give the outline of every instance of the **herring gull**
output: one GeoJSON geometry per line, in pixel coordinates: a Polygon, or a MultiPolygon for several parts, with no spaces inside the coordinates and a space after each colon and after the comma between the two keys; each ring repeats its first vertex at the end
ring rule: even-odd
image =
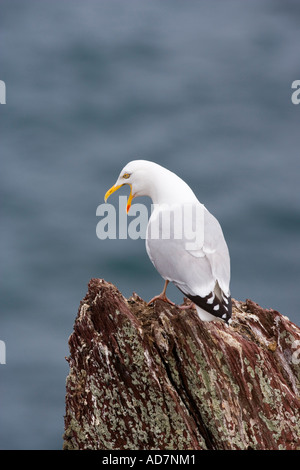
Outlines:
{"type": "Polygon", "coordinates": [[[191,301],[191,305],[178,307],[185,308],[195,307],[201,320],[206,321],[221,320],[228,324],[231,318],[232,308],[230,290],[230,260],[228,248],[219,222],[199,201],[190,187],[176,174],[153,162],[144,160],[135,160],[128,163],[122,170],[115,184],[105,193],[105,201],[114,192],[122,186],[126,184],[130,186],[130,193],[127,204],[127,213],[134,197],[141,196],[151,197],[154,208],[149,219],[146,235],[146,249],[149,257],[155,267],[165,281],[163,292],[150,300],[149,304],[159,299],[174,305],[166,296],[167,284],[171,282],[191,301]]]}

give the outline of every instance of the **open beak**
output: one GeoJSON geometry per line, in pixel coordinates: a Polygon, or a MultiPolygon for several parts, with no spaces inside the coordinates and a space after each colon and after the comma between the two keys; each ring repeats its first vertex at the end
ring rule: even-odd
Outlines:
{"type": "MultiPolygon", "coordinates": [[[[106,193],[104,199],[105,202],[107,202],[108,197],[113,193],[123,186],[125,185],[123,184],[119,185],[115,185],[110,188],[106,193]]],[[[130,192],[127,203],[126,212],[128,213],[131,206],[132,198],[133,200],[132,188],[131,184],[129,184],[130,188],[130,192]]]]}

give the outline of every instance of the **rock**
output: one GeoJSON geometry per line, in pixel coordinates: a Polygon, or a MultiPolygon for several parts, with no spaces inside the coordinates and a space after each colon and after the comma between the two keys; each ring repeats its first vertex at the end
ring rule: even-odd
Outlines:
{"type": "Polygon", "coordinates": [[[264,309],[252,301],[240,302],[233,299],[233,318],[230,327],[221,322],[203,323],[194,309],[180,310],[160,301],[149,307],[136,293],[127,301],[114,285],[100,279],[91,279],[85,298],[81,302],[69,342],[70,354],[67,359],[70,369],[66,384],[66,403],[64,449],[148,450],[253,449],[300,449],[300,352],[300,328],[273,309],[264,309]]]}

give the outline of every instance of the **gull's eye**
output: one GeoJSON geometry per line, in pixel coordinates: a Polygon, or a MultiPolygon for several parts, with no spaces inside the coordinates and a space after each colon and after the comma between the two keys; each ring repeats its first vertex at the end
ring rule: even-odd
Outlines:
{"type": "Polygon", "coordinates": [[[124,179],[128,179],[130,176],[130,174],[128,173],[124,173],[124,175],[122,176],[124,179]]]}

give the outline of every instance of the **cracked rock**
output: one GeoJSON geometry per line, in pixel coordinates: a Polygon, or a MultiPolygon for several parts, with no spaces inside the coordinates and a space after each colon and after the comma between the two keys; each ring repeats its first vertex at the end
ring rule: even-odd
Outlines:
{"type": "Polygon", "coordinates": [[[127,301],[115,286],[101,279],[91,279],[87,294],[81,302],[69,342],[70,354],[67,359],[70,368],[66,383],[66,401],[64,449],[147,450],[258,449],[300,449],[300,373],[299,356],[295,347],[300,344],[300,329],[277,311],[264,309],[252,301],[240,302],[233,300],[233,319],[229,327],[220,322],[203,323],[194,310],[182,310],[159,301],[150,307],[136,293],[127,301]]]}

